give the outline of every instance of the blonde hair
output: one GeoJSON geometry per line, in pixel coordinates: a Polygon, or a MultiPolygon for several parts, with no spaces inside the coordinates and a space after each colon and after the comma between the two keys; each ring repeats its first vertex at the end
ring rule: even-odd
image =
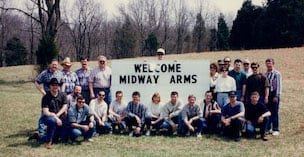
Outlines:
{"type": "Polygon", "coordinates": [[[97,58],[98,60],[102,60],[107,61],[107,58],[105,56],[101,55],[100,54],[97,58]]]}
{"type": "Polygon", "coordinates": [[[158,97],[159,99],[159,103],[161,100],[161,98],[159,93],[157,92],[155,92],[152,96],[152,101],[154,104],[153,98],[158,97]]]}

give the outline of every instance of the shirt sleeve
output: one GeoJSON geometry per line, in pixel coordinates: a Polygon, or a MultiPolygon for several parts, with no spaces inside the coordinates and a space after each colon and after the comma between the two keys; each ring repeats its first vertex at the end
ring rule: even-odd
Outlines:
{"type": "Polygon", "coordinates": [[[76,117],[76,113],[73,111],[73,107],[69,109],[68,112],[68,119],[70,123],[76,123],[77,121],[76,117]]]}
{"type": "Polygon", "coordinates": [[[43,78],[44,80],[44,76],[46,72],[46,70],[42,71],[36,78],[35,81],[39,84],[43,83],[44,82],[43,78]]]}
{"type": "Polygon", "coordinates": [[[43,97],[41,103],[41,107],[44,108],[48,108],[49,102],[47,100],[47,95],[46,95],[44,96],[43,97]]]}
{"type": "Polygon", "coordinates": [[[182,111],[183,107],[183,106],[181,101],[178,101],[176,105],[177,105],[177,107],[176,111],[172,112],[170,115],[170,117],[174,117],[178,116],[178,114],[182,111]]]}
{"type": "Polygon", "coordinates": [[[131,110],[132,104],[132,102],[129,102],[127,106],[127,107],[126,111],[128,116],[132,118],[135,117],[135,114],[132,113],[132,108],[131,110]]]}
{"type": "Polygon", "coordinates": [[[182,120],[184,120],[188,119],[187,113],[187,109],[186,106],[187,106],[186,104],[184,108],[183,106],[182,112],[181,110],[182,120]]]}

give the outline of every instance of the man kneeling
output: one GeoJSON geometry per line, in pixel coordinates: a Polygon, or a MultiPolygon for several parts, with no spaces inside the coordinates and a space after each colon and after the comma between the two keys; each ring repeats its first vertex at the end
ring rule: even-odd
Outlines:
{"type": "Polygon", "coordinates": [[[266,126],[267,126],[269,119],[269,115],[270,117],[271,113],[264,104],[258,102],[259,98],[259,93],[257,92],[252,92],[251,95],[251,103],[246,106],[245,119],[246,117],[246,131],[250,137],[255,135],[255,128],[260,128],[261,139],[265,141],[267,141],[268,140],[265,135],[266,126]]]}
{"type": "Polygon", "coordinates": [[[85,98],[81,96],[80,96],[78,97],[77,98],[77,104],[71,107],[68,112],[68,116],[71,127],[70,133],[72,142],[73,141],[75,141],[75,139],[81,135],[83,135],[85,140],[86,140],[90,142],[94,141],[92,139],[93,134],[95,131],[94,117],[88,105],[86,104],[85,103],[85,98]]]}

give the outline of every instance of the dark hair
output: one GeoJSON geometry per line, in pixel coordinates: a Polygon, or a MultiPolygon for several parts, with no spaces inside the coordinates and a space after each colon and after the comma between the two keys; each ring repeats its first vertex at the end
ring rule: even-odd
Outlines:
{"type": "Polygon", "coordinates": [[[156,92],[152,95],[152,99],[151,97],[153,103],[153,98],[155,97],[159,97],[159,98],[161,102],[161,98],[159,93],[157,92],[156,92]]]}
{"type": "Polygon", "coordinates": [[[190,98],[195,98],[196,100],[196,97],[192,94],[191,93],[188,97],[188,101],[190,98]]]}
{"type": "Polygon", "coordinates": [[[205,92],[205,96],[207,93],[211,93],[212,95],[213,92],[209,90],[205,92]]]}
{"type": "Polygon", "coordinates": [[[84,100],[85,99],[82,95],[78,95],[80,96],[77,96],[77,101],[80,100],[84,100]]]}
{"type": "Polygon", "coordinates": [[[220,72],[227,71],[228,71],[228,68],[226,67],[221,67],[220,72]]]}
{"type": "Polygon", "coordinates": [[[265,62],[273,62],[271,63],[275,64],[274,59],[272,58],[267,58],[265,62]]]}
{"type": "Polygon", "coordinates": [[[138,91],[134,91],[132,94],[132,96],[139,96],[140,98],[140,93],[138,91]]]}
{"type": "Polygon", "coordinates": [[[259,64],[256,62],[252,62],[251,64],[251,68],[253,65],[257,65],[255,66],[259,67],[259,64]]]}
{"type": "Polygon", "coordinates": [[[212,63],[210,64],[210,68],[213,67],[216,71],[217,73],[218,71],[218,67],[216,63],[212,63]]]}
{"type": "Polygon", "coordinates": [[[256,91],[255,91],[251,93],[251,97],[253,95],[255,95],[259,96],[259,93],[256,91]]]}
{"type": "Polygon", "coordinates": [[[235,59],[234,63],[242,63],[242,60],[238,59],[235,59]]]}
{"type": "Polygon", "coordinates": [[[119,90],[120,91],[116,91],[115,95],[122,94],[123,92],[119,90]]]}
{"type": "Polygon", "coordinates": [[[90,59],[86,56],[82,56],[81,58],[80,56],[80,61],[84,60],[88,60],[90,59]]]}
{"type": "Polygon", "coordinates": [[[176,91],[172,91],[171,94],[171,96],[176,95],[178,96],[178,92],[176,91]]]}

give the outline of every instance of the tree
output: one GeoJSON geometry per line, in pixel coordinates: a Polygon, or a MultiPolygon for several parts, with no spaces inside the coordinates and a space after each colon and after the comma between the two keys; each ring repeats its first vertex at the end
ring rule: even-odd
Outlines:
{"type": "Polygon", "coordinates": [[[27,63],[27,53],[28,53],[25,47],[19,38],[14,37],[8,41],[6,45],[5,52],[5,59],[6,65],[11,66],[19,65],[23,65],[27,63]]]}
{"type": "Polygon", "coordinates": [[[180,5],[178,6],[179,7],[175,6],[175,21],[176,39],[176,43],[175,48],[176,46],[176,52],[178,53],[182,53],[184,48],[184,41],[187,34],[189,23],[188,9],[187,8],[184,0],[180,0],[176,5],[180,5]]]}
{"type": "Polygon", "coordinates": [[[158,45],[159,45],[158,40],[155,34],[156,33],[150,33],[148,37],[145,41],[145,49],[148,50],[148,51],[150,55],[151,56],[155,55],[156,49],[157,51],[158,45]]]}
{"type": "Polygon", "coordinates": [[[37,52],[36,53],[37,58],[37,62],[40,66],[40,69],[38,70],[43,71],[41,70],[46,69],[48,64],[50,64],[50,61],[58,56],[59,52],[59,51],[56,44],[55,43],[52,37],[48,36],[42,36],[42,39],[40,39],[37,52]]]}
{"type": "Polygon", "coordinates": [[[217,40],[217,48],[220,50],[228,50],[229,48],[229,30],[224,18],[224,15],[221,13],[218,19],[218,23],[217,40]]]}
{"type": "Polygon", "coordinates": [[[212,51],[216,51],[217,49],[217,32],[215,28],[211,29],[210,30],[210,34],[209,45],[208,43],[209,47],[209,50],[212,51]]]}
{"type": "Polygon", "coordinates": [[[116,56],[116,58],[120,58],[133,57],[135,56],[136,38],[135,30],[133,30],[133,26],[129,17],[127,16],[126,15],[124,24],[120,27],[116,28],[113,39],[113,52],[115,52],[116,56]]]}
{"type": "Polygon", "coordinates": [[[193,30],[193,43],[194,49],[196,52],[200,52],[205,50],[204,41],[206,38],[206,32],[205,23],[202,17],[201,13],[198,13],[196,17],[196,23],[193,30]]]}

